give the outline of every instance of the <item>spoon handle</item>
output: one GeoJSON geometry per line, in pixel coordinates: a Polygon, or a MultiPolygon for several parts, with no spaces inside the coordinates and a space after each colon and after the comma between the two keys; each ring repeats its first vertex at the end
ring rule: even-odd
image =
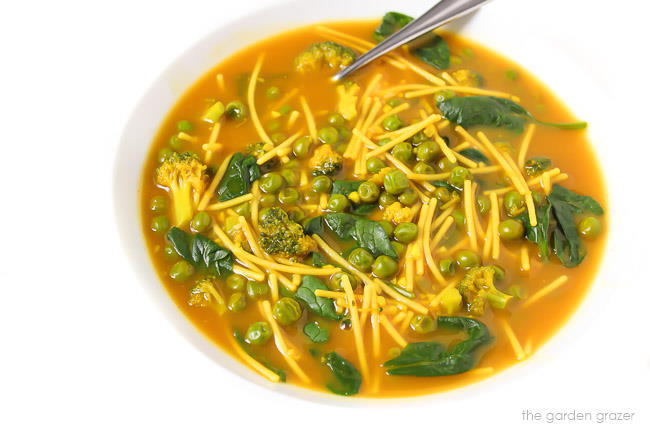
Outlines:
{"type": "Polygon", "coordinates": [[[333,78],[336,81],[364,66],[368,63],[390,51],[423,35],[432,30],[473,11],[492,0],[441,0],[426,12],[398,31],[362,55],[350,65],[336,74],[333,78]]]}

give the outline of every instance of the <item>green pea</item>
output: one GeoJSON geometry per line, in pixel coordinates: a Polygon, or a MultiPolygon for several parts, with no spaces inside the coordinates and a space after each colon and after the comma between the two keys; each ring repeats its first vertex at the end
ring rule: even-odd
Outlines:
{"type": "Polygon", "coordinates": [[[453,276],[455,273],[456,269],[456,262],[453,260],[449,258],[444,258],[439,261],[439,269],[442,274],[446,276],[453,276]]]}
{"type": "Polygon", "coordinates": [[[416,224],[409,222],[405,222],[398,224],[395,228],[393,235],[397,240],[403,243],[409,243],[413,241],[417,238],[418,232],[418,228],[416,224]]]}
{"type": "Polygon", "coordinates": [[[448,188],[444,187],[439,187],[434,190],[434,197],[439,201],[444,203],[448,202],[451,198],[452,197],[451,193],[448,188]]]}
{"type": "Polygon", "coordinates": [[[514,240],[519,239],[523,236],[524,230],[523,224],[519,221],[512,219],[506,219],[500,223],[498,229],[500,237],[505,240],[514,240]]]}
{"type": "Polygon", "coordinates": [[[238,215],[240,215],[246,217],[250,216],[251,212],[250,202],[246,202],[239,205],[234,208],[234,212],[238,215]]]}
{"type": "Polygon", "coordinates": [[[264,297],[268,295],[269,291],[268,285],[264,282],[251,281],[247,281],[246,286],[246,292],[248,296],[252,299],[256,300],[264,297]]]}
{"type": "Polygon", "coordinates": [[[408,178],[401,170],[394,169],[386,173],[383,181],[384,187],[386,191],[391,194],[399,194],[406,190],[409,186],[408,178]]]}
{"type": "Polygon", "coordinates": [[[162,213],[166,211],[168,206],[168,201],[167,197],[163,196],[155,196],[151,199],[150,206],[150,210],[155,213],[162,213]]]}
{"type": "Polygon", "coordinates": [[[400,203],[406,206],[411,206],[415,204],[419,198],[418,194],[412,189],[409,188],[403,192],[398,196],[398,199],[400,203]]]}
{"type": "Polygon", "coordinates": [[[413,145],[419,147],[423,142],[428,141],[428,137],[426,135],[423,131],[419,131],[410,138],[409,140],[413,145]]]}
{"type": "Polygon", "coordinates": [[[411,144],[407,142],[401,142],[394,146],[390,153],[399,160],[404,162],[408,162],[412,158],[413,154],[413,150],[411,144]]]}
{"type": "Polygon", "coordinates": [[[247,282],[246,278],[240,275],[232,273],[226,279],[226,284],[227,288],[233,291],[239,292],[243,292],[246,288],[247,282]]]}
{"type": "Polygon", "coordinates": [[[506,293],[511,295],[518,299],[525,299],[526,297],[526,292],[525,288],[520,285],[516,284],[510,286],[506,289],[506,293]]]}
{"type": "Polygon", "coordinates": [[[442,102],[448,99],[450,99],[456,96],[454,91],[448,90],[440,90],[434,94],[434,99],[436,103],[442,102]]]}
{"type": "Polygon", "coordinates": [[[494,271],[494,276],[495,280],[499,281],[504,279],[505,277],[505,271],[501,266],[497,265],[492,265],[491,267],[494,271]]]}
{"type": "Polygon", "coordinates": [[[176,251],[172,246],[168,245],[166,246],[165,246],[163,250],[163,254],[167,260],[175,260],[179,258],[179,257],[176,251]]]}
{"type": "Polygon", "coordinates": [[[177,131],[180,132],[190,133],[194,130],[194,126],[190,121],[186,120],[182,120],[178,122],[177,123],[177,131]]]}
{"type": "Polygon", "coordinates": [[[327,176],[323,175],[320,175],[315,177],[312,181],[312,190],[319,193],[329,193],[332,187],[332,183],[331,179],[327,176]]]}
{"type": "Polygon", "coordinates": [[[320,198],[320,194],[314,191],[313,191],[308,190],[303,193],[303,201],[308,204],[314,204],[319,202],[320,198]]]}
{"type": "Polygon", "coordinates": [[[228,103],[225,109],[225,113],[228,118],[235,120],[241,120],[248,116],[248,112],[247,107],[240,101],[231,101],[233,102],[228,103]]]}
{"type": "Polygon", "coordinates": [[[180,139],[177,135],[173,135],[169,140],[168,145],[175,151],[179,151],[183,146],[183,140],[180,139]]]}
{"type": "Polygon", "coordinates": [[[245,339],[249,344],[258,346],[266,344],[269,341],[273,334],[272,329],[268,323],[263,321],[253,323],[249,326],[246,332],[246,337],[245,339]]]}
{"type": "Polygon", "coordinates": [[[173,153],[174,153],[172,149],[168,148],[164,148],[159,151],[158,156],[158,162],[161,163],[165,162],[165,161],[171,157],[173,153]]]}
{"type": "Polygon", "coordinates": [[[289,114],[293,109],[291,106],[287,105],[283,105],[277,110],[280,114],[285,115],[289,114]]]}
{"type": "Polygon", "coordinates": [[[366,181],[361,184],[358,189],[358,192],[360,200],[365,203],[373,203],[377,201],[380,195],[380,190],[377,184],[370,181],[366,181]]]}
{"type": "Polygon", "coordinates": [[[265,173],[260,179],[259,185],[263,192],[270,193],[276,193],[283,187],[284,181],[281,175],[277,173],[265,173]]]}
{"type": "Polygon", "coordinates": [[[350,253],[348,257],[348,261],[356,268],[363,272],[368,272],[371,268],[373,264],[374,259],[371,253],[363,248],[356,248],[350,253]]]}
{"type": "Polygon", "coordinates": [[[378,222],[382,227],[386,233],[389,237],[392,236],[395,227],[394,226],[390,221],[382,220],[378,222]]]}
{"type": "Polygon", "coordinates": [[[398,269],[398,263],[393,259],[385,255],[380,255],[372,264],[372,270],[373,274],[379,278],[383,279],[392,277],[396,273],[398,269]]]}
{"type": "Polygon", "coordinates": [[[281,126],[281,125],[280,121],[276,120],[274,120],[267,124],[266,129],[269,132],[274,132],[279,130],[281,126]]]}
{"type": "Polygon", "coordinates": [[[339,133],[337,129],[331,126],[326,127],[322,128],[318,131],[318,137],[321,142],[328,144],[334,144],[338,143],[339,139],[339,133]]]}
{"type": "Polygon", "coordinates": [[[375,174],[381,171],[381,169],[385,168],[386,164],[380,159],[376,157],[372,157],[367,160],[366,164],[368,172],[372,174],[375,174]]]}
{"type": "Polygon", "coordinates": [[[461,211],[457,209],[452,212],[452,217],[454,218],[455,224],[458,229],[463,228],[466,224],[466,219],[465,214],[461,211]]]}
{"type": "Polygon", "coordinates": [[[439,145],[434,141],[428,140],[423,142],[417,147],[416,152],[416,160],[424,162],[429,162],[435,159],[439,155],[441,151],[439,145]]]}
{"type": "Polygon", "coordinates": [[[295,141],[293,144],[293,153],[297,158],[302,159],[308,156],[311,144],[311,138],[308,136],[303,136],[295,141]]]}
{"type": "Polygon", "coordinates": [[[301,222],[305,217],[305,213],[301,208],[297,207],[289,210],[287,212],[289,219],[290,219],[295,222],[301,222]]]}
{"type": "Polygon", "coordinates": [[[392,140],[389,138],[383,138],[379,140],[378,143],[379,146],[382,146],[390,142],[392,140]]]}
{"type": "Polygon", "coordinates": [[[515,70],[510,69],[505,71],[505,75],[507,79],[512,81],[516,81],[518,77],[518,72],[515,70]]]}
{"type": "Polygon", "coordinates": [[[328,282],[328,286],[333,290],[338,291],[344,291],[344,287],[342,282],[345,275],[348,279],[353,290],[357,287],[358,283],[355,277],[350,274],[346,272],[337,272],[331,276],[328,282]]]}
{"type": "Polygon", "coordinates": [[[403,100],[399,98],[392,98],[386,102],[386,104],[393,108],[398,106],[405,102],[403,100]]]}
{"type": "MultiPolygon", "coordinates": [[[[339,134],[339,139],[343,141],[347,141],[351,138],[352,133],[349,128],[343,127],[337,127],[337,130],[339,134]]],[[[341,144],[341,146],[343,146],[347,147],[347,144],[341,144]]],[[[342,153],[344,152],[340,152],[338,153],[342,153]]]]}
{"type": "Polygon", "coordinates": [[[379,205],[383,208],[385,208],[389,206],[397,201],[397,198],[392,194],[386,192],[382,192],[380,195],[379,200],[378,199],[379,205]]]}
{"type": "Polygon", "coordinates": [[[264,207],[266,208],[261,209],[258,214],[258,221],[260,222],[264,222],[266,219],[269,213],[269,208],[268,208],[264,207]]]}
{"type": "Polygon", "coordinates": [[[578,231],[583,238],[589,239],[593,239],[599,236],[602,231],[602,224],[599,219],[593,216],[587,216],[581,220],[578,224],[578,231]]]}
{"type": "Polygon", "coordinates": [[[480,214],[484,215],[488,213],[490,211],[491,207],[491,203],[488,197],[482,195],[478,197],[477,196],[476,202],[477,208],[480,214]]]}
{"type": "Polygon", "coordinates": [[[400,242],[394,241],[389,242],[397,254],[399,258],[403,258],[404,255],[406,251],[406,246],[400,242]]]}
{"type": "Polygon", "coordinates": [[[349,202],[348,198],[344,195],[340,194],[332,194],[329,199],[327,207],[330,211],[335,212],[342,212],[349,206],[349,202]]]}
{"type": "Polygon", "coordinates": [[[299,303],[293,299],[288,297],[283,297],[274,304],[272,311],[273,317],[282,325],[286,326],[292,324],[300,318],[302,314],[302,309],[299,303]]]}
{"type": "Polygon", "coordinates": [[[212,223],[212,218],[205,212],[200,212],[195,215],[190,224],[191,228],[197,232],[201,233],[206,231],[210,227],[212,223]]]}
{"type": "Polygon", "coordinates": [[[418,314],[413,317],[409,323],[409,327],[414,331],[421,334],[426,334],[432,332],[436,329],[436,324],[431,316],[427,315],[418,314]]]}
{"type": "Polygon", "coordinates": [[[454,257],[458,266],[462,269],[466,270],[480,265],[482,261],[479,255],[475,251],[469,250],[461,250],[456,253],[454,257]]]}
{"type": "Polygon", "coordinates": [[[348,144],[346,143],[340,143],[335,146],[335,151],[340,154],[344,154],[347,148],[348,144]]]}
{"type": "Polygon", "coordinates": [[[169,229],[170,225],[168,217],[164,215],[160,215],[153,218],[151,222],[151,229],[153,232],[162,233],[166,232],[169,229]]]}
{"type": "Polygon", "coordinates": [[[402,124],[402,122],[397,115],[393,115],[386,117],[382,122],[382,124],[383,128],[387,131],[394,131],[400,128],[402,124]]]}
{"type": "Polygon", "coordinates": [[[268,88],[267,87],[265,94],[268,99],[276,99],[280,94],[280,89],[276,86],[272,86],[268,88]]]}
{"type": "Polygon", "coordinates": [[[300,200],[300,195],[297,189],[292,187],[288,187],[281,190],[278,195],[278,199],[281,204],[291,205],[296,203],[300,200]]]}
{"type": "Polygon", "coordinates": [[[511,217],[516,216],[522,213],[525,209],[525,200],[523,195],[516,191],[510,191],[504,195],[503,201],[503,205],[507,215],[511,217]]]}
{"type": "Polygon", "coordinates": [[[418,162],[417,162],[413,168],[413,171],[418,174],[433,174],[434,172],[434,168],[430,165],[422,161],[418,162]]]}
{"type": "Polygon", "coordinates": [[[275,132],[270,137],[272,142],[276,145],[280,144],[286,140],[287,138],[286,134],[282,132],[275,132]]]}
{"type": "Polygon", "coordinates": [[[185,281],[194,273],[194,269],[192,265],[188,262],[184,260],[180,260],[175,263],[171,268],[169,272],[169,277],[177,281],[185,281]]]}
{"type": "Polygon", "coordinates": [[[227,303],[227,307],[229,311],[235,312],[239,312],[245,309],[247,304],[246,297],[243,293],[234,293],[230,295],[227,303]]]}
{"type": "Polygon", "coordinates": [[[262,208],[269,208],[277,205],[278,201],[276,195],[272,194],[262,194],[259,200],[259,203],[262,208]]]}
{"type": "Polygon", "coordinates": [[[464,188],[464,184],[466,180],[471,180],[472,176],[468,169],[464,167],[458,166],[452,169],[450,175],[449,179],[449,183],[457,188],[462,190],[464,188]]]}
{"type": "Polygon", "coordinates": [[[450,172],[453,168],[457,166],[458,165],[447,158],[448,157],[444,157],[439,160],[436,164],[437,167],[440,172],[450,172]]]}
{"type": "Polygon", "coordinates": [[[341,114],[337,113],[332,113],[328,115],[327,120],[326,120],[329,125],[334,126],[342,126],[346,123],[345,119],[341,114]]]}
{"type": "MultiPolygon", "coordinates": [[[[285,169],[295,170],[300,168],[301,166],[300,162],[295,159],[291,159],[285,163],[281,166],[285,169]]],[[[291,174],[295,177],[296,175],[295,171],[291,174]]],[[[284,179],[285,175],[281,173],[284,179]]],[[[292,186],[297,186],[295,185],[289,185],[292,186]]],[[[287,180],[285,177],[285,181],[287,180]]]]}

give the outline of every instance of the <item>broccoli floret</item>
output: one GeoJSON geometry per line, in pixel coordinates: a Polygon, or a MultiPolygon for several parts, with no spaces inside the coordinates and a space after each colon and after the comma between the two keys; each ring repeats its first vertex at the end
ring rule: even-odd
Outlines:
{"type": "Polygon", "coordinates": [[[491,266],[482,266],[469,269],[463,278],[458,284],[457,288],[467,306],[468,312],[475,315],[482,315],[485,310],[485,305],[486,301],[494,308],[502,309],[506,307],[512,296],[505,294],[497,289],[494,284],[494,279],[495,269],[491,266]]]}
{"type": "Polygon", "coordinates": [[[157,169],[156,176],[156,181],[158,185],[168,188],[171,194],[173,210],[174,226],[181,226],[190,221],[194,213],[195,208],[208,183],[208,177],[206,173],[207,166],[202,163],[194,153],[190,152],[183,153],[174,153],[157,169]]]}
{"type": "Polygon", "coordinates": [[[316,245],[314,240],[305,234],[302,226],[294,221],[290,220],[286,212],[280,208],[276,207],[271,207],[264,213],[259,225],[260,233],[260,244],[266,253],[292,259],[300,258],[315,250],[316,245]]]}
{"type": "Polygon", "coordinates": [[[311,72],[326,67],[336,70],[341,69],[351,64],[357,57],[356,53],[351,49],[342,45],[329,41],[325,41],[312,44],[295,59],[295,64],[297,72],[311,72]]]}
{"type": "Polygon", "coordinates": [[[263,154],[272,149],[272,146],[266,143],[262,142],[256,142],[248,144],[246,152],[247,154],[252,155],[257,158],[261,157],[263,154]]]}
{"type": "Polygon", "coordinates": [[[189,306],[202,307],[212,307],[219,315],[223,315],[226,311],[226,303],[223,297],[220,293],[215,285],[215,277],[206,277],[196,283],[194,287],[190,290],[188,302],[189,306]]]}
{"type": "Polygon", "coordinates": [[[332,149],[332,147],[328,144],[323,144],[317,148],[309,162],[313,176],[324,175],[331,176],[337,173],[341,170],[343,163],[343,157],[332,149]]]}

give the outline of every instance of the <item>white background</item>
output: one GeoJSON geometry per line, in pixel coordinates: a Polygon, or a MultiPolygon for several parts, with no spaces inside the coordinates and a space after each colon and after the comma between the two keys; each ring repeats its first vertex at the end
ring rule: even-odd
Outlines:
{"type": "MultiPolygon", "coordinates": [[[[485,395],[450,404],[439,398],[435,403],[376,408],[350,408],[319,405],[282,396],[244,381],[222,369],[185,342],[144,294],[125,259],[114,227],[112,203],[112,167],[120,132],[138,98],[160,71],[190,44],[220,24],[275,1],[271,0],[225,1],[114,1],[106,2],[43,2],[13,1],[3,3],[0,19],[0,231],[0,432],[93,431],[226,431],[232,429],[271,431],[323,431],[368,429],[372,431],[474,429],[484,424],[492,429],[563,430],[581,426],[568,423],[557,425],[522,423],[521,410],[635,411],[635,422],[588,425],[589,429],[605,431],[648,431],[649,326],[637,317],[628,323],[643,327],[634,331],[625,326],[625,311],[648,316],[647,239],[647,196],[629,195],[625,230],[626,248],[619,249],[623,292],[594,328],[607,334],[588,343],[602,345],[602,358],[563,363],[575,373],[567,383],[522,380],[485,395]]],[[[530,15],[521,19],[536,19],[536,9],[555,10],[557,15],[549,25],[574,30],[559,32],[593,76],[616,101],[610,110],[628,119],[625,127],[637,135],[621,132],[621,141],[611,143],[630,155],[619,176],[640,180],[648,161],[648,41],[647,6],[645,1],[521,0],[530,2],[530,15]]]]}

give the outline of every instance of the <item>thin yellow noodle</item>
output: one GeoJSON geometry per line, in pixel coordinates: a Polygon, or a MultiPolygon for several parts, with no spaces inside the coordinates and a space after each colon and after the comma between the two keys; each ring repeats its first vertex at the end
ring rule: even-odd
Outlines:
{"type": "Polygon", "coordinates": [[[253,198],[253,194],[249,193],[242,196],[238,197],[222,202],[215,203],[204,208],[204,210],[213,211],[222,210],[248,201],[253,198]]]}
{"type": "Polygon", "coordinates": [[[306,169],[301,169],[300,172],[300,176],[299,185],[300,187],[304,187],[307,186],[308,182],[308,175],[306,169]]]}
{"type": "Polygon", "coordinates": [[[378,126],[382,124],[383,120],[391,116],[399,113],[408,109],[409,109],[410,105],[408,102],[405,102],[401,104],[384,113],[380,116],[373,122],[373,126],[378,126]]]}
{"type": "Polygon", "coordinates": [[[513,172],[519,180],[520,183],[524,189],[524,193],[530,191],[526,181],[522,173],[517,164],[510,155],[509,153],[503,152],[502,154],[512,169],[513,172]]]}
{"type": "Polygon", "coordinates": [[[362,377],[367,379],[369,373],[361,325],[354,295],[348,276],[344,275],[341,280],[347,298],[348,308],[352,325],[352,329],[354,334],[354,338],[362,377]]]}
{"type": "Polygon", "coordinates": [[[358,157],[359,163],[359,172],[360,176],[365,177],[367,174],[367,164],[365,163],[368,150],[365,146],[361,148],[361,154],[359,158],[358,157]]]}
{"type": "Polygon", "coordinates": [[[273,142],[272,141],[264,129],[260,121],[255,105],[255,92],[259,74],[264,60],[265,54],[261,54],[258,59],[251,74],[247,91],[247,98],[249,107],[250,117],[259,136],[262,141],[272,146],[273,142]]]}
{"type": "Polygon", "coordinates": [[[372,311],[370,319],[371,323],[372,333],[372,338],[373,356],[378,359],[381,349],[380,331],[379,316],[379,309],[377,303],[377,294],[375,289],[373,288],[370,295],[371,297],[371,305],[372,311]]]}
{"type": "Polygon", "coordinates": [[[242,276],[251,278],[256,281],[261,282],[266,280],[266,274],[260,271],[258,272],[252,269],[243,266],[237,265],[233,265],[233,272],[242,275],[242,276]]]}
{"type": "MultiPolygon", "coordinates": [[[[442,180],[448,178],[450,175],[450,171],[445,173],[433,174],[422,174],[412,173],[414,174],[410,177],[415,180],[429,181],[434,180],[442,180]]],[[[475,168],[468,168],[469,172],[473,174],[485,174],[497,172],[503,169],[501,166],[492,165],[494,166],[479,167],[475,168]]]]}
{"type": "MultiPolygon", "coordinates": [[[[232,251],[236,248],[235,244],[234,244],[222,229],[218,225],[213,225],[213,231],[225,246],[232,251]]],[[[257,273],[264,275],[260,268],[256,265],[247,260],[240,257],[237,257],[240,262],[250,269],[257,273]]]]}
{"type": "Polygon", "coordinates": [[[518,156],[518,168],[523,169],[525,164],[526,156],[531,140],[537,126],[533,123],[530,123],[527,129],[521,144],[518,156]]]}
{"type": "Polygon", "coordinates": [[[432,114],[428,118],[413,125],[412,129],[403,133],[384,145],[368,153],[367,158],[371,157],[376,156],[385,152],[391,149],[397,144],[409,138],[414,135],[419,131],[429,124],[441,118],[438,114],[432,114]]]}
{"type": "Polygon", "coordinates": [[[319,210],[323,210],[327,208],[328,202],[328,194],[326,193],[321,193],[319,197],[319,204],[318,206],[319,210]]]}
{"type": "Polygon", "coordinates": [[[445,71],[441,75],[442,78],[453,86],[457,86],[458,84],[458,83],[449,73],[445,71]]]}
{"type": "Polygon", "coordinates": [[[520,343],[510,325],[505,319],[500,319],[499,322],[500,322],[507,337],[513,348],[515,354],[518,361],[523,360],[526,356],[524,351],[520,343]]]}
{"type": "Polygon", "coordinates": [[[455,163],[457,162],[457,158],[456,156],[451,150],[446,143],[440,136],[437,131],[436,132],[435,130],[434,139],[439,146],[444,155],[451,161],[449,162],[455,163]]]}
{"type": "Polygon", "coordinates": [[[428,311],[424,306],[414,301],[403,296],[387,285],[382,280],[375,278],[374,281],[378,284],[382,291],[392,298],[404,304],[410,308],[425,315],[428,311]]]}
{"type": "Polygon", "coordinates": [[[316,296],[334,299],[344,299],[346,298],[346,294],[342,292],[337,292],[325,290],[317,289],[313,292],[316,296]]]}
{"type": "Polygon", "coordinates": [[[449,126],[450,125],[450,121],[446,119],[434,126],[439,130],[439,131],[449,126]]]}
{"type": "Polygon", "coordinates": [[[179,139],[181,139],[192,143],[196,143],[198,142],[198,138],[184,132],[179,132],[177,135],[179,139]]]}
{"type": "Polygon", "coordinates": [[[432,254],[431,239],[433,219],[435,215],[437,204],[437,199],[433,198],[430,203],[430,207],[428,209],[428,213],[425,219],[423,242],[425,260],[429,269],[436,280],[441,284],[445,284],[446,280],[442,275],[432,254]]]}
{"type": "Polygon", "coordinates": [[[433,239],[431,243],[431,248],[435,248],[442,239],[447,233],[451,227],[455,220],[454,220],[453,216],[448,216],[437,232],[433,239]]]}
{"type": "Polygon", "coordinates": [[[404,318],[402,320],[400,324],[399,330],[401,334],[402,333],[406,332],[411,321],[415,314],[411,311],[408,311],[404,318]]]}
{"type": "Polygon", "coordinates": [[[540,289],[523,303],[522,307],[527,307],[533,304],[543,297],[549,294],[564,284],[568,281],[568,277],[566,275],[562,275],[556,279],[552,282],[540,289]]]}
{"type": "Polygon", "coordinates": [[[279,297],[278,279],[276,274],[272,272],[269,276],[268,280],[268,284],[270,288],[271,296],[271,297],[273,301],[274,302],[278,301],[279,297]]]}
{"type": "Polygon", "coordinates": [[[208,188],[201,199],[198,206],[198,210],[205,210],[205,209],[212,198],[216,189],[223,178],[228,167],[232,154],[230,154],[224,158],[208,188]]]}
{"type": "Polygon", "coordinates": [[[382,74],[378,73],[372,77],[367,86],[363,94],[362,95],[361,100],[370,97],[371,93],[375,90],[374,89],[382,78],[382,74]]]}
{"type": "MultiPolygon", "coordinates": [[[[367,115],[370,108],[371,99],[368,98],[362,101],[361,106],[361,113],[358,118],[353,130],[355,129],[361,132],[361,129],[365,121],[367,115]]],[[[353,135],[352,139],[350,140],[346,149],[342,156],[349,159],[353,158],[356,149],[355,145],[356,141],[356,136],[353,135]]]]}
{"type": "Polygon", "coordinates": [[[454,196],[454,197],[444,204],[442,205],[440,209],[443,210],[444,210],[451,207],[455,207],[458,202],[460,201],[460,197],[458,196],[454,196]]]}
{"type": "MultiPolygon", "coordinates": [[[[433,220],[431,229],[434,231],[443,224],[444,220],[445,222],[447,218],[454,210],[455,206],[452,206],[447,208],[434,220],[433,220]]],[[[432,248],[434,248],[433,245],[432,248]]]]}
{"type": "Polygon", "coordinates": [[[300,98],[300,102],[306,119],[308,130],[313,142],[316,142],[317,138],[317,133],[315,120],[305,97],[301,95],[300,98]]]}
{"type": "Polygon", "coordinates": [[[523,195],[526,191],[525,186],[521,184],[519,178],[503,155],[498,151],[487,137],[481,130],[476,134],[479,139],[503,168],[506,173],[517,190],[523,195]]]}
{"type": "Polygon", "coordinates": [[[533,198],[532,197],[532,193],[529,191],[524,195],[529,215],[529,220],[530,224],[534,227],[537,226],[537,221],[536,210],[533,198]]]}
{"type": "Polygon", "coordinates": [[[390,321],[388,317],[383,314],[379,314],[379,323],[383,326],[386,331],[395,341],[399,346],[404,347],[408,344],[406,340],[400,334],[390,321]]]}
{"type": "Polygon", "coordinates": [[[489,218],[487,228],[486,226],[485,240],[482,253],[483,261],[487,261],[490,255],[492,247],[493,235],[492,224],[492,220],[493,219],[489,218]]]}
{"type": "Polygon", "coordinates": [[[514,95],[508,93],[472,87],[462,86],[434,86],[428,89],[415,90],[404,93],[404,97],[408,99],[430,95],[442,90],[451,90],[455,92],[478,95],[493,96],[509,99],[516,102],[520,102],[520,98],[514,95]]]}
{"type": "Polygon", "coordinates": [[[498,230],[499,222],[500,219],[499,204],[496,193],[490,193],[491,213],[492,243],[492,257],[495,261],[499,258],[500,246],[500,238],[498,230]]]}
{"type": "Polygon", "coordinates": [[[401,311],[395,315],[392,320],[396,323],[399,323],[406,317],[407,313],[406,311],[401,311]]]}
{"type": "MultiPolygon", "coordinates": [[[[537,185],[540,185],[543,189],[544,185],[545,187],[543,179],[545,175],[551,179],[548,183],[549,187],[554,182],[556,182],[567,179],[569,177],[565,174],[561,173],[559,168],[554,168],[535,177],[527,181],[527,185],[530,187],[537,185]]],[[[493,192],[498,195],[502,195],[506,193],[515,189],[513,186],[497,189],[484,191],[483,194],[488,195],[493,192]]]]}
{"type": "Polygon", "coordinates": [[[531,339],[528,339],[524,346],[524,351],[526,354],[526,356],[530,356],[532,354],[533,350],[532,344],[533,344],[531,339]]]}
{"type": "Polygon", "coordinates": [[[231,341],[233,347],[236,352],[246,363],[250,365],[252,369],[256,371],[268,380],[272,382],[278,383],[281,379],[279,375],[275,373],[263,365],[246,352],[241,346],[235,339],[232,335],[228,334],[231,341]]]}
{"type": "Polygon", "coordinates": [[[284,150],[289,148],[292,144],[303,132],[299,132],[294,134],[272,149],[265,153],[257,159],[257,164],[261,165],[270,160],[275,156],[280,154],[284,150]]]}
{"type": "Polygon", "coordinates": [[[225,89],[225,83],[224,76],[222,73],[218,73],[216,76],[216,80],[221,91],[224,91],[225,89]]]}
{"type": "Polygon", "coordinates": [[[412,248],[413,250],[412,243],[408,246],[405,261],[406,286],[405,289],[412,293],[414,289],[414,275],[415,259],[412,254],[412,248]],[[408,253],[411,252],[411,254],[408,253]]]}
{"type": "Polygon", "coordinates": [[[423,242],[425,231],[424,231],[426,219],[429,214],[429,205],[425,203],[421,208],[418,220],[418,230],[415,244],[416,246],[416,271],[417,275],[424,275],[424,242],[423,242]]]}
{"type": "Polygon", "coordinates": [[[221,147],[217,144],[217,140],[221,129],[221,122],[217,122],[212,128],[207,144],[206,142],[202,147],[205,152],[204,161],[206,164],[210,162],[215,151],[221,147]]]}
{"type": "Polygon", "coordinates": [[[453,129],[461,135],[464,139],[475,147],[488,157],[488,152],[484,145],[463,128],[459,124],[453,129]]]}
{"type": "Polygon", "coordinates": [[[284,265],[261,258],[249,253],[238,247],[234,248],[233,253],[238,256],[241,256],[252,262],[269,269],[293,274],[308,275],[315,275],[319,276],[330,275],[339,271],[335,267],[312,268],[303,268],[301,267],[284,265]]]}
{"type": "Polygon", "coordinates": [[[412,189],[417,193],[422,203],[429,203],[431,199],[420,190],[419,188],[413,181],[409,180],[409,184],[411,188],[412,189]]]}
{"type": "Polygon", "coordinates": [[[547,196],[551,193],[551,178],[549,172],[547,171],[542,174],[541,179],[541,184],[544,191],[547,196]]]}
{"type": "Polygon", "coordinates": [[[528,246],[525,244],[521,246],[521,270],[525,272],[531,271],[530,270],[530,264],[529,251],[528,246]]]}
{"type": "Polygon", "coordinates": [[[367,276],[363,273],[359,271],[346,260],[330,247],[321,237],[317,235],[313,235],[312,237],[317,243],[320,249],[328,255],[334,261],[342,266],[360,279],[366,284],[372,284],[372,280],[367,276]]]}
{"type": "Polygon", "coordinates": [[[472,203],[473,199],[472,190],[472,181],[467,178],[464,182],[464,187],[463,191],[464,197],[464,204],[466,227],[467,234],[469,238],[470,242],[471,249],[478,251],[478,245],[476,236],[475,221],[474,215],[472,211],[472,203]]]}
{"type": "MultiPolygon", "coordinates": [[[[447,255],[450,255],[461,249],[464,249],[468,247],[469,240],[468,237],[465,237],[462,239],[450,248],[449,248],[445,250],[447,255]]],[[[441,247],[436,251],[438,252],[445,247],[441,247]]]]}
{"type": "Polygon", "coordinates": [[[474,161],[457,152],[455,149],[450,149],[450,152],[454,155],[457,160],[467,167],[472,168],[478,168],[478,164],[474,161]]]}
{"type": "MultiPolygon", "coordinates": [[[[366,118],[362,124],[360,130],[361,135],[365,136],[368,129],[373,120],[375,119],[378,113],[381,108],[381,104],[379,100],[375,99],[373,104],[366,118]]],[[[359,158],[359,152],[363,146],[362,147],[358,141],[359,140],[355,140],[349,144],[353,146],[351,153],[354,158],[359,158]]],[[[365,160],[358,162],[364,162],[365,166],[365,160]]]]}
{"type": "Polygon", "coordinates": [[[370,290],[371,292],[371,287],[365,284],[363,288],[362,311],[360,319],[362,329],[365,325],[370,307],[371,299],[370,290]]]}
{"type": "Polygon", "coordinates": [[[270,324],[273,330],[274,341],[278,350],[283,356],[289,366],[303,382],[310,383],[310,379],[300,367],[296,361],[295,357],[297,354],[294,347],[288,347],[288,343],[284,338],[284,332],[274,319],[271,309],[270,303],[267,299],[262,302],[263,313],[265,317],[270,324]]]}
{"type": "Polygon", "coordinates": [[[286,128],[289,129],[289,130],[293,128],[296,122],[300,115],[300,112],[296,110],[292,110],[287,120],[286,124],[286,128]]]}
{"type": "Polygon", "coordinates": [[[471,206],[472,208],[472,212],[474,216],[476,230],[478,239],[485,239],[485,232],[482,226],[477,208],[476,200],[478,187],[478,183],[474,182],[472,189],[472,202],[471,206]]]}
{"type": "Polygon", "coordinates": [[[452,148],[453,151],[458,152],[459,152],[468,148],[472,146],[471,145],[468,141],[463,141],[462,143],[452,148]]]}
{"type": "Polygon", "coordinates": [[[432,87],[427,84],[421,84],[411,83],[409,84],[402,84],[386,88],[381,91],[381,94],[385,96],[394,95],[406,91],[417,90],[428,89],[432,87]]]}
{"type": "Polygon", "coordinates": [[[253,193],[253,198],[251,202],[251,220],[254,228],[256,232],[259,232],[258,224],[259,220],[259,204],[260,196],[259,181],[257,180],[252,183],[251,190],[252,195],[253,193]]]}

